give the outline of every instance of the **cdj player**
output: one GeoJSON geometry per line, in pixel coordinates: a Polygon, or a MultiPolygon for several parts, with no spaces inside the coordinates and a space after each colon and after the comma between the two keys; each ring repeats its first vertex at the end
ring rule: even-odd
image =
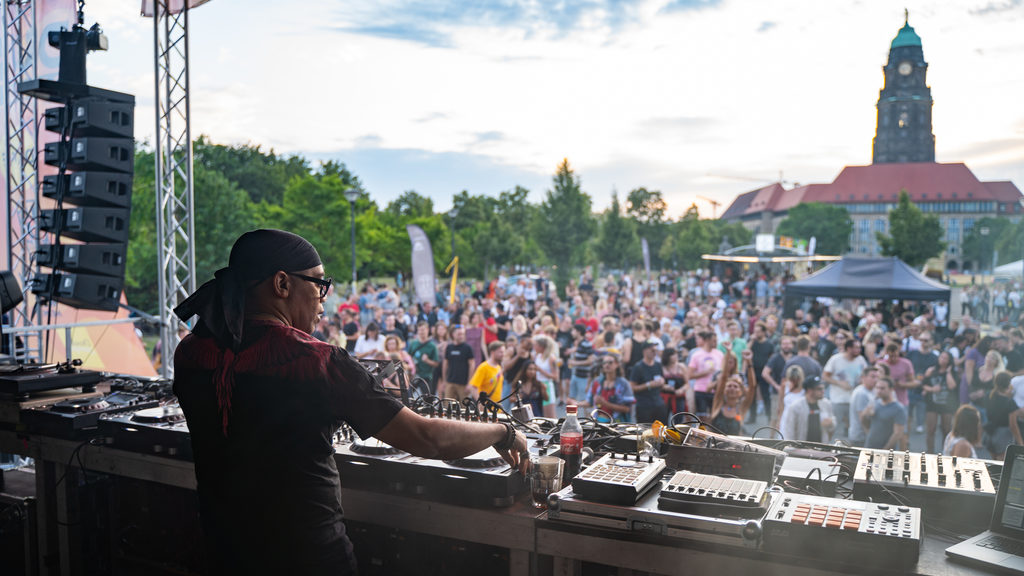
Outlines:
{"type": "Polygon", "coordinates": [[[104,415],[108,416],[158,406],[158,401],[145,395],[126,392],[115,392],[104,396],[95,396],[63,400],[41,408],[22,410],[20,418],[30,432],[68,439],[74,439],[97,433],[100,417],[104,415]]]}
{"type": "Polygon", "coordinates": [[[99,431],[114,447],[131,451],[160,455],[188,460],[192,460],[193,456],[189,431],[183,412],[176,403],[145,409],[130,414],[107,416],[102,416],[99,421],[99,431]]]}

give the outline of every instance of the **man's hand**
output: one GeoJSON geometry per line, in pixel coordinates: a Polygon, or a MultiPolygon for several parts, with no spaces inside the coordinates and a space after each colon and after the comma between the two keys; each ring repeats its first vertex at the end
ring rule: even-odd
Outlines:
{"type": "Polygon", "coordinates": [[[513,469],[517,469],[525,475],[529,465],[529,455],[527,439],[521,432],[516,431],[515,441],[512,449],[506,451],[496,450],[499,454],[513,469]]]}

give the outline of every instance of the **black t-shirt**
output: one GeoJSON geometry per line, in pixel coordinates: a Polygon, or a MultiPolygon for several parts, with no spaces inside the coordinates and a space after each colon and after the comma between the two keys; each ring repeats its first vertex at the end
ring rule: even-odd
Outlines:
{"type": "Polygon", "coordinates": [[[200,510],[214,574],[345,573],[345,565],[355,566],[344,528],[339,476],[334,458],[333,435],[344,420],[364,439],[377,433],[403,408],[345,350],[317,341],[295,328],[264,322],[247,324],[240,352],[230,355],[211,338],[191,334],[176,348],[174,389],[187,420],[194,453],[200,510]],[[213,378],[226,364],[231,393],[229,404],[222,407],[213,378]]]}
{"type": "MultiPolygon", "coordinates": [[[[641,361],[631,368],[629,380],[633,383],[640,384],[645,384],[652,381],[655,377],[663,375],[661,363],[655,362],[650,366],[641,361]]],[[[645,405],[658,404],[662,402],[660,389],[646,389],[633,393],[638,405],[645,405]]]]}
{"type": "Polygon", "coordinates": [[[822,442],[822,431],[819,407],[817,403],[812,403],[808,402],[809,413],[808,415],[807,436],[806,440],[810,442],[822,442]]]}
{"type": "Polygon", "coordinates": [[[938,364],[938,355],[935,351],[927,353],[918,350],[914,350],[907,354],[914,368],[915,375],[922,376],[929,368],[938,364]]]}
{"type": "Polygon", "coordinates": [[[445,377],[448,382],[453,384],[464,385],[468,384],[469,378],[469,363],[473,356],[473,352],[468,343],[464,342],[460,344],[449,343],[446,347],[444,359],[447,360],[448,372],[445,377]]]}
{"type": "Polygon", "coordinates": [[[772,356],[774,351],[774,347],[769,340],[765,339],[763,342],[759,342],[755,339],[750,342],[749,346],[752,352],[753,358],[753,366],[758,384],[764,381],[761,375],[764,368],[768,363],[772,356]]]}
{"type": "Polygon", "coordinates": [[[784,376],[784,370],[787,359],[779,352],[777,352],[772,355],[767,364],[769,368],[773,378],[776,382],[781,384],[781,381],[784,376]]]}
{"type": "Polygon", "coordinates": [[[503,341],[507,340],[508,330],[500,326],[504,325],[508,325],[510,321],[510,317],[506,314],[502,314],[494,318],[498,326],[497,331],[497,339],[503,341]]]}
{"type": "Polygon", "coordinates": [[[989,399],[987,408],[988,422],[986,429],[990,434],[1000,427],[1009,427],[1009,414],[1017,410],[1018,407],[1012,398],[1004,396],[1000,394],[996,394],[989,399]]]}
{"type": "Polygon", "coordinates": [[[1013,348],[1004,355],[1006,360],[1006,370],[1012,373],[1015,373],[1024,370],[1024,344],[1013,348]]]}
{"type": "Polygon", "coordinates": [[[350,352],[354,351],[355,345],[359,335],[359,328],[357,323],[353,322],[343,324],[342,331],[346,337],[346,350],[350,352]]]}

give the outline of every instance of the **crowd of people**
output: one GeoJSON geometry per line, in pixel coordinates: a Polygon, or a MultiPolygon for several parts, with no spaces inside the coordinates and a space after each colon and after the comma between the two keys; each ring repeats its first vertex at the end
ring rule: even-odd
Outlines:
{"type": "MultiPolygon", "coordinates": [[[[669,421],[686,411],[725,434],[753,434],[767,428],[787,439],[845,443],[872,448],[906,448],[910,431],[924,432],[927,451],[969,456],[983,445],[998,459],[1009,443],[1022,443],[1017,420],[1024,402],[1024,334],[1011,324],[983,335],[969,313],[981,310],[969,305],[961,321],[951,321],[947,303],[894,304],[819,300],[807,301],[787,315],[780,307],[784,277],[765,274],[720,276],[707,270],[676,274],[665,273],[645,282],[625,274],[595,280],[585,273],[567,286],[562,300],[546,276],[498,277],[489,282],[461,283],[453,301],[439,293],[437,301],[413,305],[394,287],[366,284],[358,295],[328,297],[327,313],[313,334],[362,358],[399,361],[435,395],[458,399],[485,394],[493,400],[530,406],[536,416],[558,417],[570,403],[598,420],[623,422],[669,421]],[[759,413],[768,426],[755,426],[759,413]]],[[[994,318],[1006,318],[1019,304],[1018,290],[994,288],[994,318]]],[[[966,290],[968,304],[983,291],[979,289],[966,290]]]]}

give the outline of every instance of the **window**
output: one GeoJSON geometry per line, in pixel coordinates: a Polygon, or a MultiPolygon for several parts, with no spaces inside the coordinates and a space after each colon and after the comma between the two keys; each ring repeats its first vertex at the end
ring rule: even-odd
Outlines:
{"type": "Polygon", "coordinates": [[[963,235],[965,236],[969,235],[972,230],[975,223],[975,218],[964,218],[963,221],[963,235]]]}
{"type": "Polygon", "coordinates": [[[876,219],[874,225],[874,230],[877,232],[885,233],[886,229],[886,219],[876,219]]]}
{"type": "Polygon", "coordinates": [[[956,218],[952,218],[949,220],[949,224],[947,228],[947,241],[951,243],[959,243],[960,231],[959,224],[959,220],[956,218]]]}

